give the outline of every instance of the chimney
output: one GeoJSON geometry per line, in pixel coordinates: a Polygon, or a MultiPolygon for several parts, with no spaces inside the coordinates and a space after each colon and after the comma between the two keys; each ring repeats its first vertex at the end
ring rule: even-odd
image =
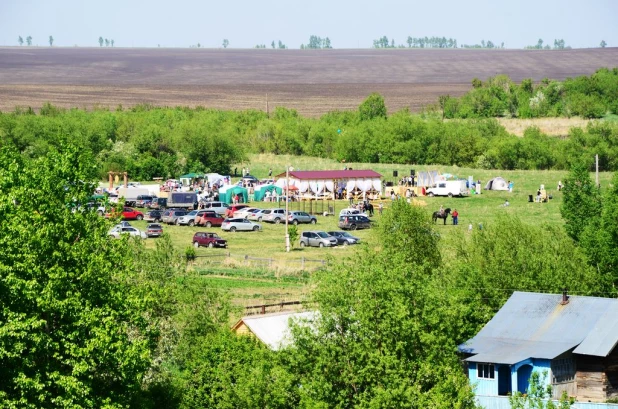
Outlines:
{"type": "Polygon", "coordinates": [[[569,303],[569,298],[567,294],[567,289],[565,288],[564,287],[562,295],[562,299],[560,303],[561,305],[565,305],[569,303]]]}

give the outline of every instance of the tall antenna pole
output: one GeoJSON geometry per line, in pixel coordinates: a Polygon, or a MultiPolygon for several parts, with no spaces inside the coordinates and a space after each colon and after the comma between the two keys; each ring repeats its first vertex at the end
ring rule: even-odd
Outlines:
{"type": "Polygon", "coordinates": [[[595,183],[598,189],[599,185],[599,163],[598,154],[596,154],[595,157],[595,167],[596,171],[595,176],[595,183]]]}
{"type": "Polygon", "coordinates": [[[286,194],[285,215],[285,230],[286,252],[290,252],[290,240],[288,228],[288,223],[289,189],[289,170],[290,166],[288,165],[286,168],[286,194]]]}

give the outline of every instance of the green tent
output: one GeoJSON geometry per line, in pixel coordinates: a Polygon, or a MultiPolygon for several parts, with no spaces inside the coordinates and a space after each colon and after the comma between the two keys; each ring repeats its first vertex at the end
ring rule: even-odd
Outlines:
{"type": "Polygon", "coordinates": [[[220,193],[219,198],[220,201],[224,202],[229,204],[233,202],[234,195],[238,195],[240,199],[239,202],[242,203],[248,203],[248,190],[239,186],[235,186],[226,190],[224,193],[220,193]]]}
{"type": "Polygon", "coordinates": [[[266,192],[271,192],[271,197],[273,191],[278,195],[282,195],[282,189],[279,187],[275,185],[266,185],[256,188],[256,189],[254,193],[254,200],[257,201],[263,201],[265,196],[266,192]]]}

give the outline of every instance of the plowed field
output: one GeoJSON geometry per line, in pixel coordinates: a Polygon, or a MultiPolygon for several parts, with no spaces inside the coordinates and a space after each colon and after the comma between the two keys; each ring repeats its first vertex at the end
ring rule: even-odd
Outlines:
{"type": "Polygon", "coordinates": [[[282,106],[296,109],[303,115],[316,116],[331,110],[355,109],[368,94],[375,91],[383,94],[390,112],[406,107],[414,111],[437,101],[439,94],[461,95],[467,91],[473,78],[485,79],[496,74],[506,74],[516,81],[529,77],[537,81],[546,77],[555,79],[592,74],[597,68],[618,66],[618,48],[565,50],[558,51],[518,50],[434,50],[406,49],[384,50],[267,50],[68,48],[0,47],[0,111],[11,111],[16,106],[31,106],[37,109],[46,102],[65,107],[91,108],[98,106],[114,108],[120,104],[127,107],[142,103],[165,106],[199,106],[224,109],[264,109],[282,106]]]}

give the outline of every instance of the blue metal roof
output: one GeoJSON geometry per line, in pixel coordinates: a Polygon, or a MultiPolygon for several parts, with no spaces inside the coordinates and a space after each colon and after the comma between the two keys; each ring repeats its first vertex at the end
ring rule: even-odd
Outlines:
{"type": "Polygon", "coordinates": [[[615,345],[618,338],[617,310],[618,300],[605,298],[570,296],[568,305],[561,305],[562,295],[534,293],[514,292],[507,302],[474,338],[458,347],[461,352],[473,354],[467,361],[499,363],[511,365],[530,358],[552,359],[582,344],[587,347],[581,349],[590,355],[606,356],[615,345]],[[602,330],[595,330],[597,323],[602,324],[602,330]]]}

